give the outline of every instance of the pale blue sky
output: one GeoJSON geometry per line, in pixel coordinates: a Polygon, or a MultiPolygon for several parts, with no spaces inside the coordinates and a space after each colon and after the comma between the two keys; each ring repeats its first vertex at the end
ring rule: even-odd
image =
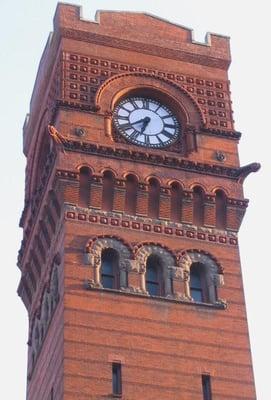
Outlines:
{"type": "MultiPolygon", "coordinates": [[[[271,220],[268,208],[270,195],[270,145],[270,73],[271,69],[270,44],[271,33],[268,1],[228,0],[224,2],[215,0],[143,1],[132,2],[117,0],[98,1],[92,0],[80,0],[72,2],[83,6],[83,18],[93,19],[97,9],[145,11],[195,29],[196,39],[203,40],[206,30],[230,36],[233,61],[229,72],[236,129],[243,133],[239,148],[242,165],[255,161],[261,162],[262,167],[261,171],[249,177],[245,183],[245,196],[251,200],[240,234],[241,256],[257,391],[259,400],[271,400],[270,365],[271,356],[270,343],[271,331],[269,317],[271,271],[268,250],[270,234],[268,228],[271,220]]],[[[57,2],[53,0],[0,0],[1,22],[0,26],[1,88],[0,108],[2,189],[1,194],[1,225],[2,287],[0,292],[1,316],[0,350],[1,358],[1,398],[8,400],[25,400],[26,367],[27,315],[16,291],[20,275],[16,267],[16,261],[21,235],[18,223],[23,206],[24,176],[25,161],[22,154],[22,128],[25,116],[29,109],[29,103],[39,60],[49,33],[52,28],[52,20],[57,2]]]]}

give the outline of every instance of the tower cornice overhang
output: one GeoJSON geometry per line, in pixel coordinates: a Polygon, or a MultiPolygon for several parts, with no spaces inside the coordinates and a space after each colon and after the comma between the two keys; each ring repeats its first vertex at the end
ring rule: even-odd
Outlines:
{"type": "Polygon", "coordinates": [[[113,147],[86,142],[80,142],[72,140],[66,140],[63,146],[67,152],[76,152],[95,155],[103,157],[107,157],[148,164],[158,165],[179,170],[194,172],[198,174],[202,174],[226,178],[241,182],[252,172],[257,172],[260,168],[260,163],[254,163],[238,168],[222,165],[203,162],[199,162],[180,157],[168,155],[169,154],[162,155],[155,152],[149,152],[129,149],[129,148],[113,147]]]}

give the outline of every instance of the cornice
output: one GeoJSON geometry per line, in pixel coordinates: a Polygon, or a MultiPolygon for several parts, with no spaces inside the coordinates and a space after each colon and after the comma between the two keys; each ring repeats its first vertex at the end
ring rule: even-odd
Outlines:
{"type": "Polygon", "coordinates": [[[91,32],[80,31],[76,29],[66,28],[61,27],[60,32],[61,36],[70,39],[92,43],[104,46],[133,51],[170,59],[178,60],[196,64],[204,65],[225,70],[227,70],[230,64],[230,60],[220,59],[200,54],[197,54],[185,51],[166,48],[155,45],[151,45],[123,39],[112,37],[91,32]]]}
{"type": "Polygon", "coordinates": [[[227,131],[215,129],[204,127],[202,127],[200,133],[203,134],[211,136],[223,137],[224,138],[236,140],[238,141],[241,137],[242,136],[241,132],[235,131],[227,131]]]}
{"type": "Polygon", "coordinates": [[[114,147],[85,142],[80,142],[67,139],[64,145],[65,151],[70,151],[88,154],[125,160],[131,160],[134,162],[138,162],[148,164],[158,165],[166,167],[208,175],[223,177],[238,181],[241,177],[245,168],[252,172],[254,171],[253,166],[255,164],[251,164],[251,168],[245,167],[237,168],[229,167],[222,165],[207,163],[193,161],[188,159],[154,153],[139,150],[130,150],[126,148],[114,147]]]}

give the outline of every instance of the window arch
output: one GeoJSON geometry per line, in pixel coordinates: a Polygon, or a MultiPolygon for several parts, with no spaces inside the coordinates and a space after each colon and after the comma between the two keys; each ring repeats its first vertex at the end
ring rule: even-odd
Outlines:
{"type": "Polygon", "coordinates": [[[132,257],[132,250],[127,243],[120,238],[108,236],[101,236],[92,241],[92,240],[87,244],[86,249],[85,262],[93,266],[94,269],[93,274],[93,280],[92,287],[102,287],[102,276],[106,270],[106,262],[111,263],[108,267],[109,276],[113,276],[115,287],[113,288],[128,288],[128,274],[130,267],[130,261],[132,257]],[[104,266],[104,270],[102,270],[102,263],[104,266]]]}
{"type": "Polygon", "coordinates": [[[175,222],[181,222],[182,208],[182,189],[181,185],[177,182],[173,182],[170,186],[171,186],[171,195],[170,210],[171,220],[175,222]]]}
{"type": "Polygon", "coordinates": [[[153,296],[163,296],[165,292],[164,288],[164,284],[162,266],[161,261],[157,255],[153,254],[151,254],[147,259],[146,268],[146,272],[145,276],[146,282],[146,289],[149,294],[153,296]]]}
{"type": "MultiPolygon", "coordinates": [[[[135,255],[135,259],[136,263],[140,266],[140,270],[142,271],[140,281],[140,288],[144,294],[148,290],[148,286],[154,283],[156,287],[159,286],[157,290],[160,296],[164,296],[169,297],[173,294],[172,275],[172,270],[176,265],[176,258],[174,254],[168,249],[158,244],[150,243],[145,243],[140,245],[135,255]]],[[[151,286],[149,289],[151,290],[151,286]]]]}
{"type": "Polygon", "coordinates": [[[111,248],[107,248],[102,251],[101,258],[101,283],[104,288],[114,289],[118,289],[119,287],[119,257],[118,253],[115,249],[111,248]]]}
{"type": "Polygon", "coordinates": [[[150,178],[148,182],[149,183],[148,202],[148,216],[152,218],[159,218],[160,197],[160,184],[158,180],[154,178],[150,178]]]}
{"type": "Polygon", "coordinates": [[[126,176],[126,183],[125,204],[125,212],[128,214],[132,215],[136,215],[137,197],[138,181],[136,176],[132,174],[130,174],[126,176]]]}
{"type": "Polygon", "coordinates": [[[90,199],[91,179],[91,172],[90,168],[84,166],[80,168],[79,175],[79,206],[84,207],[89,207],[90,203],[90,199]]]}
{"type": "Polygon", "coordinates": [[[115,179],[114,174],[110,171],[105,171],[103,175],[103,181],[102,200],[102,209],[105,211],[111,211],[113,210],[114,192],[114,185],[115,179]]]}
{"type": "Polygon", "coordinates": [[[221,303],[221,305],[225,306],[225,301],[218,299],[217,288],[222,287],[224,283],[223,269],[212,256],[204,252],[195,250],[189,250],[182,254],[179,260],[179,264],[185,274],[189,278],[184,280],[184,284],[185,296],[189,299],[199,302],[214,304],[215,303],[221,303]]]}
{"type": "Polygon", "coordinates": [[[227,209],[226,196],[223,190],[217,190],[215,193],[215,197],[216,217],[216,227],[219,229],[226,229],[227,209]]]}
{"type": "Polygon", "coordinates": [[[204,223],[204,190],[199,186],[195,186],[193,189],[193,224],[197,226],[202,226],[204,223]]]}

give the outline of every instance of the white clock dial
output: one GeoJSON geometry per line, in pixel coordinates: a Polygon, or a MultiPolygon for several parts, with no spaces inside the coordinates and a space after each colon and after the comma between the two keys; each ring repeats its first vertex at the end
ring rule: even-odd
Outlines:
{"type": "Polygon", "coordinates": [[[152,99],[140,97],[130,97],[120,102],[115,109],[113,115],[113,119],[116,127],[121,134],[130,141],[138,145],[150,147],[164,147],[169,145],[176,140],[180,132],[180,126],[176,118],[168,108],[157,101],[152,99]]]}

